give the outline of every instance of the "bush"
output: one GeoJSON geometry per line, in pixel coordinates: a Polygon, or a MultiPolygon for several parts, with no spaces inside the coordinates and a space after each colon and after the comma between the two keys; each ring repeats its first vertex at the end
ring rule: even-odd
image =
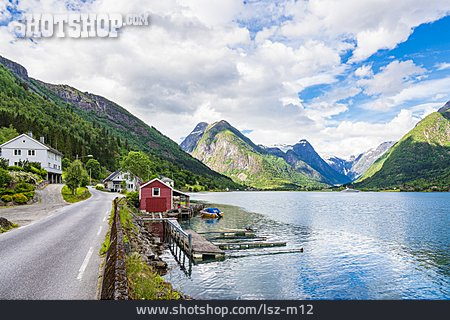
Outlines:
{"type": "Polygon", "coordinates": [[[15,166],[9,166],[7,169],[10,171],[25,171],[23,167],[17,166],[13,165],[15,166]]]}
{"type": "Polygon", "coordinates": [[[2,201],[6,203],[11,202],[13,199],[11,195],[3,195],[1,198],[2,201]]]}
{"type": "Polygon", "coordinates": [[[28,202],[28,198],[23,194],[21,193],[17,193],[19,194],[14,194],[12,197],[14,202],[18,204],[24,204],[28,202]]]}
{"type": "Polygon", "coordinates": [[[47,171],[44,169],[39,169],[33,166],[30,166],[27,171],[35,174],[39,176],[43,179],[45,179],[47,175],[47,171]]]}
{"type": "Polygon", "coordinates": [[[103,184],[98,184],[94,187],[98,190],[104,190],[105,188],[103,184]]]}
{"type": "Polygon", "coordinates": [[[2,187],[6,186],[11,182],[12,178],[8,171],[0,168],[0,187],[2,187]]]}
{"type": "Polygon", "coordinates": [[[35,190],[35,186],[32,184],[24,182],[19,182],[14,189],[15,193],[23,193],[30,192],[35,190]]]}
{"type": "Polygon", "coordinates": [[[35,193],[34,191],[29,191],[31,192],[24,192],[24,194],[27,198],[32,199],[33,197],[34,199],[35,193]]]}
{"type": "Polygon", "coordinates": [[[39,181],[43,180],[38,176],[32,173],[16,171],[12,171],[14,172],[10,172],[10,174],[12,178],[11,182],[16,183],[24,182],[29,183],[35,185],[37,185],[39,181]]]}
{"type": "Polygon", "coordinates": [[[4,188],[0,188],[0,196],[5,195],[12,195],[16,192],[12,189],[4,188]]]}
{"type": "Polygon", "coordinates": [[[126,198],[130,205],[131,205],[137,208],[138,206],[139,208],[139,192],[133,191],[127,193],[126,198]]]}

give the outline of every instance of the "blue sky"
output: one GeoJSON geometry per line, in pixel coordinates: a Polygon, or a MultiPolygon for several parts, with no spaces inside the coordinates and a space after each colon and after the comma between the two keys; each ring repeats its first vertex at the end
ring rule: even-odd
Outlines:
{"type": "Polygon", "coordinates": [[[424,117],[450,99],[450,41],[448,35],[450,24],[450,4],[448,0],[434,0],[432,5],[421,0],[390,1],[386,0],[312,0],[308,1],[208,0],[134,0],[115,2],[104,0],[83,1],[75,0],[2,0],[0,4],[0,54],[25,66],[31,76],[48,82],[68,84],[82,90],[102,95],[116,102],[178,142],[192,130],[198,122],[228,121],[258,144],[292,144],[306,138],[320,154],[348,157],[374,147],[385,141],[399,139],[424,117]],[[54,38],[26,40],[14,38],[13,27],[21,12],[34,13],[150,13],[150,28],[123,28],[118,39],[64,39],[54,38]]]}

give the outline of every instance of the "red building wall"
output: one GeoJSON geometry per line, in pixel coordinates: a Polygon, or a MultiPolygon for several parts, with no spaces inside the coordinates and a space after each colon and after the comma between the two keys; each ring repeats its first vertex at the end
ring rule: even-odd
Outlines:
{"type": "Polygon", "coordinates": [[[172,190],[167,186],[159,181],[156,180],[142,188],[140,192],[140,209],[149,212],[164,212],[171,209],[172,199],[172,190]],[[152,188],[156,188],[160,188],[160,197],[152,197],[152,188]]]}

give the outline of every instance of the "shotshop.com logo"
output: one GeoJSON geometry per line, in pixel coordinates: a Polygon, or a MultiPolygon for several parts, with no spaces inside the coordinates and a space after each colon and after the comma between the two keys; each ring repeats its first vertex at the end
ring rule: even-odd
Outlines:
{"type": "Polygon", "coordinates": [[[24,15],[24,19],[14,22],[14,31],[17,37],[24,38],[38,38],[42,37],[46,38],[53,37],[62,38],[66,37],[75,38],[106,37],[118,38],[118,30],[124,26],[149,26],[149,14],[129,14],[125,15],[119,14],[105,14],[81,13],[79,14],[28,14],[24,15]]]}

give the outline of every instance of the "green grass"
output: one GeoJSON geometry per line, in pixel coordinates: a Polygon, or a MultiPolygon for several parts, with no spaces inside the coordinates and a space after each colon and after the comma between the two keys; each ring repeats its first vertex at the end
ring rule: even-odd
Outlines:
{"type": "Polygon", "coordinates": [[[75,195],[73,194],[72,193],[70,189],[65,185],[62,189],[61,193],[65,201],[70,203],[74,203],[85,200],[91,197],[91,193],[89,192],[88,188],[84,187],[80,187],[76,189],[75,195]]]}
{"type": "Polygon", "coordinates": [[[10,230],[18,227],[18,224],[14,223],[12,223],[10,227],[6,228],[0,227],[0,234],[6,232],[10,230]]]}
{"type": "Polygon", "coordinates": [[[127,257],[126,263],[129,291],[130,297],[134,300],[177,300],[181,299],[181,295],[175,290],[172,287],[169,283],[165,282],[163,278],[154,271],[153,268],[146,264],[138,253],[134,253],[127,257]]]}
{"type": "Polygon", "coordinates": [[[105,234],[105,238],[99,251],[99,255],[101,256],[105,256],[110,247],[110,242],[111,226],[113,221],[114,213],[113,208],[108,218],[109,229],[106,235],[105,234]]]}

